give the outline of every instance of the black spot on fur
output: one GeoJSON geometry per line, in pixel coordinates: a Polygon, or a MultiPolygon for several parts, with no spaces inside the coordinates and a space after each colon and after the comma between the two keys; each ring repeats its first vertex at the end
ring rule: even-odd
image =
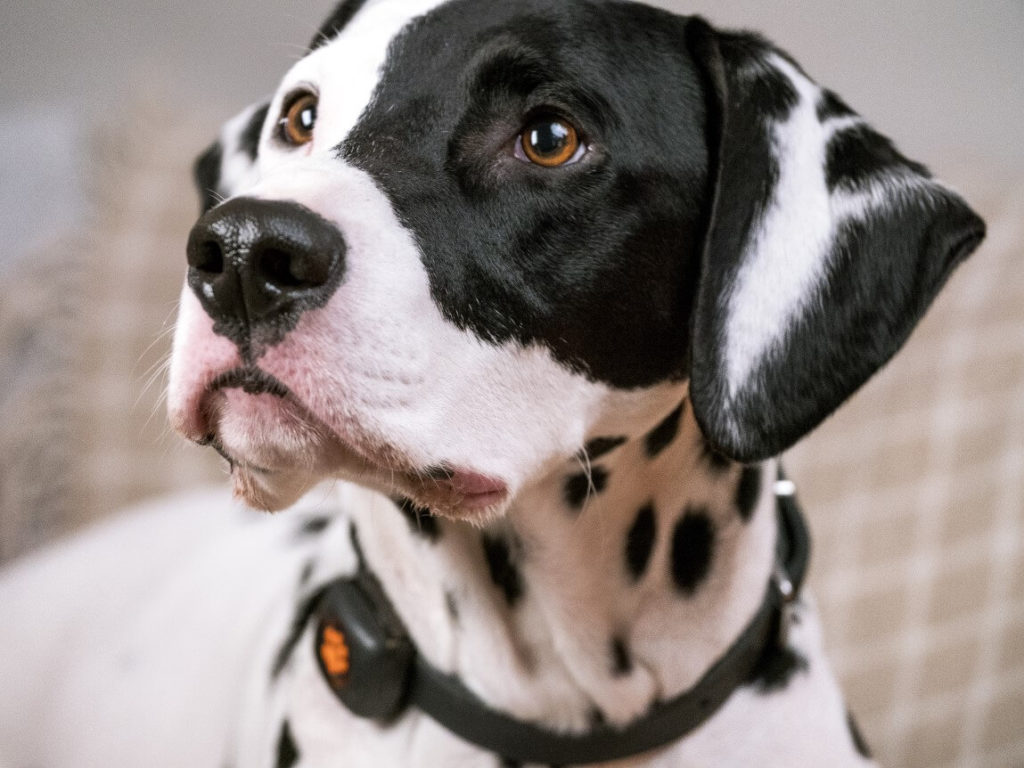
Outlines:
{"type": "Polygon", "coordinates": [[[277,744],[277,752],[275,768],[290,768],[298,762],[300,757],[299,751],[294,741],[291,731],[289,721],[285,720],[282,724],[277,744]]]}
{"type": "Polygon", "coordinates": [[[595,438],[587,442],[584,448],[583,454],[592,461],[608,453],[626,442],[628,439],[624,436],[617,436],[615,437],[601,437],[595,438]]]}
{"type": "Polygon", "coordinates": [[[749,681],[757,691],[763,694],[768,694],[785,689],[796,672],[806,671],[808,667],[807,660],[800,654],[788,646],[781,647],[773,643],[768,643],[760,659],[752,671],[749,681]]]}
{"type": "Polygon", "coordinates": [[[269,103],[254,111],[240,137],[240,147],[246,154],[251,161],[256,161],[258,154],[258,150],[260,137],[263,125],[266,119],[269,108],[269,103]]]}
{"type": "Polygon", "coordinates": [[[702,437],[700,439],[701,454],[704,461],[710,470],[720,474],[729,470],[733,465],[730,460],[718,452],[702,437]]]}
{"type": "Polygon", "coordinates": [[[193,167],[193,178],[200,196],[201,210],[204,213],[217,205],[221,198],[220,181],[223,152],[221,143],[217,141],[207,148],[197,159],[193,167]]]}
{"type": "Polygon", "coordinates": [[[315,560],[310,560],[305,563],[300,573],[299,582],[300,587],[306,585],[309,581],[315,569],[315,560]]]}
{"type": "Polygon", "coordinates": [[[678,590],[687,596],[692,595],[707,576],[711,568],[715,538],[715,528],[707,510],[703,508],[688,508],[681,519],[677,523],[673,532],[671,556],[671,572],[673,580],[678,590]]]}
{"type": "Polygon", "coordinates": [[[620,637],[614,637],[611,644],[612,670],[613,677],[621,677],[630,674],[633,668],[633,662],[626,644],[624,640],[620,637]]]}
{"type": "Polygon", "coordinates": [[[574,510],[580,510],[590,495],[602,492],[607,485],[608,473],[602,466],[592,466],[589,473],[583,472],[569,476],[565,481],[563,492],[566,503],[574,510]]]}
{"type": "Polygon", "coordinates": [[[300,537],[313,536],[321,533],[328,528],[331,522],[331,518],[324,516],[315,516],[302,521],[297,533],[300,537]]]}
{"type": "Polygon", "coordinates": [[[601,728],[607,725],[607,719],[601,709],[595,706],[590,711],[588,714],[588,720],[592,728],[601,728]]]}
{"type": "Polygon", "coordinates": [[[760,465],[744,466],[737,487],[735,501],[738,513],[744,522],[749,521],[752,517],[761,493],[762,479],[762,471],[760,465]]]}
{"type": "Polygon", "coordinates": [[[654,509],[651,504],[647,504],[639,510],[635,519],[627,534],[625,552],[627,568],[634,581],[638,581],[644,574],[652,552],[656,536],[656,518],[654,509]]]}
{"type": "Polygon", "coordinates": [[[833,136],[826,149],[826,182],[830,192],[840,185],[849,188],[857,187],[886,170],[896,168],[905,173],[906,168],[928,178],[929,172],[924,166],[907,159],[897,150],[890,140],[865,125],[858,125],[839,132],[833,136]]]}
{"type": "Polygon", "coordinates": [[[675,438],[678,433],[680,421],[685,404],[685,400],[660,423],[646,435],[644,442],[648,457],[653,458],[665,449],[675,438]]]}
{"type": "Polygon", "coordinates": [[[445,591],[445,604],[448,613],[453,622],[458,623],[459,619],[459,609],[454,594],[450,591],[445,591]]]}
{"type": "Polygon", "coordinates": [[[414,533],[430,541],[436,541],[439,537],[441,532],[438,520],[428,509],[417,505],[407,498],[398,498],[396,503],[409,524],[414,533]]]}
{"type": "Polygon", "coordinates": [[[816,111],[819,121],[823,122],[831,118],[854,116],[856,113],[836,94],[830,90],[822,90],[821,96],[816,107],[816,111]]]}
{"type": "Polygon", "coordinates": [[[512,559],[512,555],[509,543],[505,538],[484,533],[482,537],[483,550],[491,578],[494,584],[500,588],[509,606],[513,606],[519,601],[523,594],[523,586],[520,574],[512,559]]]}
{"type": "Polygon", "coordinates": [[[309,45],[309,49],[313,50],[327,43],[342,31],[365,3],[365,0],[344,0],[338,4],[333,12],[323,23],[309,45]]]}
{"type": "Polygon", "coordinates": [[[854,717],[851,712],[847,709],[847,723],[853,744],[857,752],[866,759],[871,759],[872,755],[871,751],[854,717]]]}

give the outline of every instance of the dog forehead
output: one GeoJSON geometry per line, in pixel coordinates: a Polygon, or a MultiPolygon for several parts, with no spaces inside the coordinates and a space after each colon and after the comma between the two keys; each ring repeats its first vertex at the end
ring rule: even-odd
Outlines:
{"type": "Polygon", "coordinates": [[[322,90],[321,118],[330,123],[320,128],[329,130],[332,135],[346,136],[371,102],[387,60],[391,44],[412,21],[444,4],[449,0],[371,0],[362,3],[349,1],[342,6],[353,6],[353,14],[339,30],[328,24],[319,34],[328,38],[318,38],[309,54],[294,65],[284,77],[275,100],[277,112],[289,93],[300,87],[312,85],[322,90]]]}
{"type": "Polygon", "coordinates": [[[308,85],[319,91],[318,131],[340,143],[371,110],[387,109],[389,105],[380,103],[380,87],[385,77],[407,86],[402,95],[406,102],[424,94],[447,101],[465,96],[466,77],[480,71],[487,62],[497,62],[493,73],[498,81],[534,67],[529,77],[539,82],[557,72],[565,79],[587,78],[607,89],[620,76],[652,80],[665,74],[645,68],[637,56],[627,61],[613,53],[626,45],[624,24],[641,30],[659,22],[665,24],[668,14],[638,3],[614,3],[570,0],[407,0],[349,0],[326,22],[309,54],[286,75],[278,92],[276,111],[290,92],[308,85]]]}

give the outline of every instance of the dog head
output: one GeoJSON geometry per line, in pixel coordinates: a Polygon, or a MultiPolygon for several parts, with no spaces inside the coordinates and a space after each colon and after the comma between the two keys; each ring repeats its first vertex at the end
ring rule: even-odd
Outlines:
{"type": "Polygon", "coordinates": [[[345,0],[270,99],[233,119],[196,167],[206,210],[191,234],[169,390],[171,422],[191,440],[214,443],[232,462],[237,489],[252,505],[284,507],[319,477],[341,476],[404,495],[439,512],[469,516],[498,511],[516,493],[599,434],[641,434],[686,393],[710,445],[733,459],[752,462],[778,453],[814,427],[896,352],[951,271],[983,238],[984,225],[956,194],[939,184],[784,54],[756,36],[718,32],[702,21],[628,3],[585,0],[345,0]]]}

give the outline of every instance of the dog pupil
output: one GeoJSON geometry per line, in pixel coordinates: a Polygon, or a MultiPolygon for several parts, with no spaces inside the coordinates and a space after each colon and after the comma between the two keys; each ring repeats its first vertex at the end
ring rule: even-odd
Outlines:
{"type": "Polygon", "coordinates": [[[565,145],[569,135],[569,129],[565,124],[557,122],[540,124],[531,131],[530,140],[532,147],[541,155],[553,155],[558,153],[565,145]]]}

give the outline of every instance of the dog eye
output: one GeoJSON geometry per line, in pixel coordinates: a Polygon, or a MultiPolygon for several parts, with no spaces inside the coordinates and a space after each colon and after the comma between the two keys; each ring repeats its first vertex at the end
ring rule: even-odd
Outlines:
{"type": "Polygon", "coordinates": [[[515,148],[515,155],[518,159],[544,167],[551,168],[570,164],[579,160],[583,155],[585,147],[580,140],[577,130],[572,124],[562,119],[549,117],[536,120],[528,125],[519,135],[515,148]]]}
{"type": "Polygon", "coordinates": [[[307,92],[300,92],[292,97],[284,111],[284,115],[279,122],[279,134],[282,141],[293,146],[301,146],[311,141],[313,137],[313,130],[316,120],[318,99],[315,94],[307,92]]]}

